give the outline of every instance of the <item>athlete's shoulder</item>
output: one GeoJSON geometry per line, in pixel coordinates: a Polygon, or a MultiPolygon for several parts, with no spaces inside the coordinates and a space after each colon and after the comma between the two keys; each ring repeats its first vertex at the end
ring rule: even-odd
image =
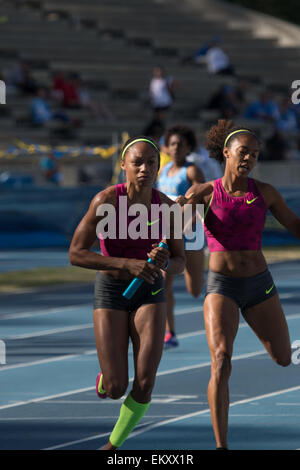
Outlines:
{"type": "Polygon", "coordinates": [[[109,186],[95,195],[91,202],[91,207],[92,205],[95,209],[96,208],[102,204],[107,203],[109,203],[115,205],[116,199],[116,197],[115,186],[109,186]]]}
{"type": "Polygon", "coordinates": [[[198,167],[193,163],[191,163],[187,168],[187,175],[189,179],[193,182],[198,183],[203,183],[205,180],[203,173],[199,167],[198,167]]]}
{"type": "Polygon", "coordinates": [[[271,184],[254,179],[253,179],[259,192],[260,192],[264,199],[268,207],[274,203],[277,198],[281,198],[280,194],[277,189],[273,186],[271,184]]]}
{"type": "Polygon", "coordinates": [[[158,193],[162,204],[166,204],[170,206],[175,205],[173,204],[177,204],[165,194],[162,192],[157,190],[158,193]]]}

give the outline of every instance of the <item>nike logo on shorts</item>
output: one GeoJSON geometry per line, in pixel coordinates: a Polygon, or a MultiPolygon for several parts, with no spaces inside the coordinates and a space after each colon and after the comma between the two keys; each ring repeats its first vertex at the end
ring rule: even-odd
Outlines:
{"type": "Polygon", "coordinates": [[[268,294],[271,292],[274,287],[274,284],[273,284],[270,289],[265,290],[265,293],[268,294]]]}
{"type": "Polygon", "coordinates": [[[246,200],[247,205],[248,204],[251,204],[257,199],[259,198],[257,197],[253,199],[249,201],[250,200],[246,200]]]}
{"type": "Polygon", "coordinates": [[[159,221],[159,219],[157,219],[151,222],[147,221],[147,226],[151,226],[152,225],[159,221]]]}
{"type": "Polygon", "coordinates": [[[151,295],[156,295],[162,290],[164,289],[162,288],[158,289],[157,291],[153,292],[154,291],[150,292],[153,294],[151,295]]]}

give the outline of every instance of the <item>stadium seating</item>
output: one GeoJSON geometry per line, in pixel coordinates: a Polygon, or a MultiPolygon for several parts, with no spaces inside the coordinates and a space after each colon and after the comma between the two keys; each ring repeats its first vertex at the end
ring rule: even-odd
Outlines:
{"type": "MultiPolygon", "coordinates": [[[[53,71],[77,71],[88,84],[94,99],[102,99],[115,115],[115,121],[97,123],[87,111],[68,110],[69,115],[81,118],[83,123],[73,138],[72,143],[84,144],[109,143],[113,134],[126,131],[130,134],[140,133],[151,117],[151,112],[146,102],[148,86],[153,67],[158,64],[163,64],[167,72],[179,81],[175,103],[168,117],[168,125],[182,120],[192,126],[201,139],[205,129],[216,117],[216,113],[204,109],[208,97],[223,83],[232,81],[231,77],[210,76],[206,69],[189,65],[182,67],[180,60],[215,35],[221,36],[223,50],[227,52],[239,75],[252,80],[257,94],[263,85],[273,86],[279,99],[286,85],[296,79],[299,60],[299,50],[295,47],[279,47],[276,38],[256,38],[248,28],[233,29],[221,20],[212,19],[200,8],[198,12],[185,6],[185,2],[145,0],[141,4],[140,0],[103,0],[96,2],[92,0],[5,0],[1,2],[0,45],[1,69],[6,71],[19,59],[29,60],[35,80],[51,87],[53,71]]],[[[31,97],[13,94],[9,97],[5,111],[1,108],[0,134],[1,148],[9,145],[17,138],[36,143],[48,143],[52,135],[51,126],[36,129],[28,124],[27,119],[31,97]]],[[[54,141],[67,144],[64,136],[57,135],[54,141]]],[[[268,126],[261,126],[261,133],[268,132],[268,126]]]]}

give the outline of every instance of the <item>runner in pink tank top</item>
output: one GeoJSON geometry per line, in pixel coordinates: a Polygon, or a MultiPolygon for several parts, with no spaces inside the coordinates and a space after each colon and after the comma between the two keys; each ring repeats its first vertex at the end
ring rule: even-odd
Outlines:
{"type": "Polygon", "coordinates": [[[225,164],[224,176],[218,180],[192,186],[179,203],[204,204],[204,227],[210,252],[209,268],[204,306],[204,317],[212,364],[210,381],[208,387],[208,397],[217,449],[223,450],[227,449],[227,437],[229,398],[228,383],[231,372],[231,362],[234,340],[238,330],[240,309],[245,319],[262,343],[273,360],[281,366],[288,366],[291,361],[291,348],[288,328],[276,288],[262,252],[262,235],[267,209],[285,227],[300,239],[300,219],[289,208],[278,191],[272,186],[249,177],[257,162],[259,151],[259,141],[254,132],[248,129],[233,127],[232,121],[221,120],[207,132],[207,147],[210,152],[210,156],[225,164]]]}
{"type": "Polygon", "coordinates": [[[127,389],[129,380],[128,373],[128,345],[131,338],[136,369],[131,391],[122,405],[119,418],[108,440],[103,447],[104,450],[113,450],[121,446],[127,437],[145,414],[150,404],[152,390],[163,347],[166,317],[164,286],[161,270],[166,270],[172,274],[179,274],[184,270],[185,259],[183,238],[175,239],[174,232],[174,219],[170,220],[170,235],[166,240],[168,250],[158,246],[162,236],[161,220],[151,220],[151,205],[162,203],[172,207],[175,203],[162,193],[151,188],[157,177],[160,161],[160,153],[156,144],[144,136],[128,140],[124,145],[121,156],[121,167],[126,173],[126,183],[109,187],[95,196],[88,211],[75,231],[69,252],[71,264],[96,270],[94,305],[94,326],[96,343],[101,371],[96,378],[96,393],[101,398],[121,399],[127,389]],[[132,237],[128,226],[133,220],[126,210],[135,204],[142,204],[141,211],[146,217],[146,239],[132,237]],[[124,298],[123,293],[135,277],[142,279],[143,283],[131,299],[124,298]],[[106,230],[102,211],[108,212],[115,222],[112,229],[106,230]],[[93,252],[91,248],[99,235],[102,254],[93,252]],[[152,224],[159,224],[158,235],[152,238],[152,224]],[[127,199],[125,209],[120,205],[122,195],[127,199]],[[123,238],[119,228],[127,235],[123,238]],[[146,261],[149,257],[155,264],[146,261]]]}

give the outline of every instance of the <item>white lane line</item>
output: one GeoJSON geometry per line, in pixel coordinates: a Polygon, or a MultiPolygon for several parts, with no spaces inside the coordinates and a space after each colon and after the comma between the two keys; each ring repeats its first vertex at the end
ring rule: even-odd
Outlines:
{"type": "Polygon", "coordinates": [[[277,406],[300,406],[300,403],[276,403],[277,406]]]}
{"type": "MultiPolygon", "coordinates": [[[[47,417],[49,416],[41,417],[25,417],[17,418],[19,417],[4,418],[0,418],[0,422],[13,421],[52,421],[79,420],[97,420],[110,419],[108,420],[116,419],[116,421],[119,417],[119,415],[113,416],[112,415],[106,416],[100,415],[102,416],[98,416],[92,415],[94,416],[82,416],[76,417],[72,416],[54,417],[47,417]]],[[[173,413],[173,414],[167,415],[164,417],[172,418],[180,415],[173,413]]],[[[160,416],[162,415],[151,415],[151,423],[153,418],[157,419],[162,417],[160,416]]]]}
{"type": "MultiPolygon", "coordinates": [[[[165,425],[183,420],[211,412],[209,408],[207,409],[196,412],[187,414],[180,417],[170,419],[162,421],[158,423],[155,423],[149,426],[147,426],[142,430],[136,431],[129,435],[127,439],[131,438],[143,433],[147,432],[151,430],[165,425]]],[[[262,399],[264,399],[276,396],[298,390],[300,390],[300,385],[286,389],[258,396],[237,401],[230,404],[230,408],[234,406],[248,403],[262,399]]]]}
{"type": "MultiPolygon", "coordinates": [[[[64,444],[46,448],[42,450],[52,450],[68,446],[69,445],[75,445],[79,443],[87,442],[92,440],[102,438],[100,437],[110,436],[111,432],[109,432],[107,433],[100,434],[93,436],[92,436],[82,439],[74,441],[70,441],[70,442],[64,444]]],[[[146,425],[140,424],[137,427],[139,428],[146,425]]]]}
{"type": "Polygon", "coordinates": [[[51,314],[56,313],[64,313],[71,312],[75,310],[80,310],[83,306],[84,308],[91,307],[93,303],[86,303],[88,304],[83,304],[79,306],[78,305],[78,304],[72,306],[56,308],[51,308],[42,310],[34,311],[22,312],[18,313],[6,314],[0,316],[0,321],[2,320],[13,319],[25,318],[34,317],[38,316],[51,314]]]}
{"type": "MultiPolygon", "coordinates": [[[[1,336],[1,340],[12,340],[27,339],[29,338],[43,336],[68,332],[74,331],[82,329],[86,329],[93,328],[93,323],[88,323],[86,324],[67,327],[57,328],[49,330],[44,330],[38,331],[34,333],[28,333],[19,335],[11,336],[1,336]]],[[[190,333],[183,334],[178,336],[179,338],[182,337],[182,338],[190,336],[194,336],[198,334],[204,334],[205,330],[200,330],[190,333]]],[[[286,319],[289,320],[300,318],[300,313],[295,314],[286,315],[286,319]]],[[[240,322],[239,328],[247,326],[246,322],[240,322]]],[[[190,310],[184,310],[185,313],[190,312],[190,310]]]]}
{"type": "MultiPolygon", "coordinates": [[[[135,431],[127,437],[127,439],[132,438],[156,428],[172,423],[191,418],[205,414],[210,412],[210,408],[169,419],[163,421],[145,425],[143,429],[135,431]]],[[[291,391],[298,390],[300,389],[300,385],[292,388],[257,396],[231,403],[230,407],[251,402],[270,397],[290,392],[291,391]]],[[[105,433],[107,434],[91,436],[89,438],[85,438],[81,440],[72,441],[43,449],[44,450],[53,450],[73,445],[79,444],[83,442],[94,440],[105,436],[110,435],[110,433],[105,433]]]]}
{"type": "Polygon", "coordinates": [[[73,331],[84,329],[89,329],[94,327],[93,323],[89,323],[85,324],[79,325],[74,326],[57,328],[48,330],[44,330],[38,331],[34,333],[29,333],[12,336],[1,337],[1,339],[6,340],[15,340],[26,339],[35,337],[48,336],[46,335],[58,334],[73,331]]]}
{"type": "Polygon", "coordinates": [[[94,350],[83,351],[85,352],[78,354],[72,354],[59,356],[54,358],[50,358],[36,361],[21,363],[0,367],[0,372],[7,370],[19,368],[23,368],[32,366],[37,365],[55,362],[71,359],[80,357],[84,355],[92,355],[97,353],[96,349],[92,349],[94,350]]]}
{"type": "MultiPolygon", "coordinates": [[[[92,310],[92,303],[86,303],[81,305],[75,304],[77,305],[72,306],[57,308],[53,308],[32,312],[34,311],[22,312],[18,313],[6,314],[0,316],[0,322],[3,320],[13,319],[17,319],[35,317],[53,314],[60,313],[67,313],[72,312],[75,310],[79,310],[83,308],[88,308],[92,310]]],[[[179,315],[190,314],[195,312],[199,312],[203,311],[203,307],[200,305],[198,306],[189,308],[179,309],[175,311],[175,315],[179,315]]]]}
{"type": "MultiPolygon", "coordinates": [[[[54,362],[75,357],[79,357],[87,354],[92,355],[97,353],[96,349],[91,349],[93,350],[86,351],[80,354],[73,354],[67,355],[41,360],[30,362],[20,363],[8,366],[0,366],[0,372],[8,369],[28,367],[34,365],[54,362]]],[[[205,329],[201,330],[198,330],[194,332],[179,334],[177,339],[183,339],[205,334],[206,333],[205,329]]],[[[90,324],[83,325],[74,327],[70,327],[70,329],[63,328],[63,332],[76,330],[83,328],[90,328],[90,324]]],[[[300,314],[294,314],[287,316],[287,320],[291,320],[300,318],[300,314]]],[[[238,328],[243,328],[249,325],[245,322],[241,322],[238,328]]],[[[40,332],[49,335],[55,330],[47,330],[44,332],[40,332]]],[[[40,336],[37,332],[34,336],[40,336]]],[[[15,337],[12,339],[19,339],[19,337],[15,337]]],[[[59,332],[62,332],[60,329],[59,332]]],[[[40,335],[43,336],[43,334],[40,335]]]]}
{"type": "MultiPolygon", "coordinates": [[[[15,407],[44,401],[80,393],[90,391],[95,389],[95,386],[91,386],[89,387],[83,388],[61,393],[48,396],[40,397],[35,399],[31,399],[27,401],[22,401],[0,406],[0,410],[15,407]]],[[[204,363],[200,363],[190,366],[186,366],[174,369],[163,371],[159,371],[155,376],[163,376],[175,373],[206,367],[211,365],[211,362],[206,362],[204,363]]],[[[264,354],[267,354],[265,350],[262,350],[251,353],[238,355],[232,357],[232,360],[240,360],[264,354]]],[[[133,378],[129,378],[129,382],[133,382],[133,378]]]]}

